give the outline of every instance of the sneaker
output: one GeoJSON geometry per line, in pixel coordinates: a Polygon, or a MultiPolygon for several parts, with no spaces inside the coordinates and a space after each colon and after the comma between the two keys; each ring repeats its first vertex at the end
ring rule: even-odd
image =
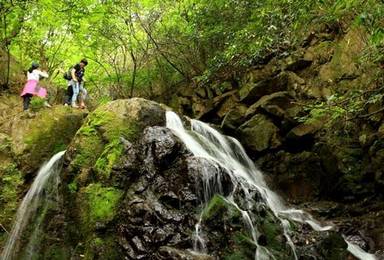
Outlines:
{"type": "Polygon", "coordinates": [[[79,106],[74,103],[72,105],[73,108],[79,108],[79,106]]]}
{"type": "Polygon", "coordinates": [[[46,100],[44,103],[45,108],[46,107],[51,108],[52,107],[46,100]]]}
{"type": "Polygon", "coordinates": [[[64,106],[68,106],[67,102],[66,104],[65,102],[64,106]]]}

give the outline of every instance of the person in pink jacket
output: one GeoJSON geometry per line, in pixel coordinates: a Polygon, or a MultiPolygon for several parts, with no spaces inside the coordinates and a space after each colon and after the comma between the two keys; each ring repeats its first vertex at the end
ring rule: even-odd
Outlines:
{"type": "MultiPolygon", "coordinates": [[[[38,83],[41,77],[42,78],[48,78],[48,76],[47,72],[39,70],[39,64],[34,62],[33,61],[31,68],[28,70],[27,75],[27,83],[26,83],[20,96],[23,98],[23,108],[24,110],[28,110],[31,100],[32,96],[38,96],[42,98],[46,98],[47,96],[47,90],[44,88],[39,86],[38,83]]],[[[50,106],[46,100],[44,104],[44,105],[50,107],[50,106]]]]}

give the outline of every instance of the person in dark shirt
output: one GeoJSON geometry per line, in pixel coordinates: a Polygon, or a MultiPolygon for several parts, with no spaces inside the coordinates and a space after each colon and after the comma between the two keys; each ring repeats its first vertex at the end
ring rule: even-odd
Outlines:
{"type": "Polygon", "coordinates": [[[80,107],[83,108],[85,107],[84,100],[86,96],[86,91],[84,87],[85,78],[84,80],[85,67],[88,63],[86,59],[82,59],[79,63],[74,66],[71,71],[71,78],[72,78],[69,83],[69,84],[72,88],[72,92],[73,92],[70,102],[71,102],[72,107],[76,108],[80,108],[79,107],[76,103],[77,100],[80,92],[81,92],[80,98],[80,107]]]}

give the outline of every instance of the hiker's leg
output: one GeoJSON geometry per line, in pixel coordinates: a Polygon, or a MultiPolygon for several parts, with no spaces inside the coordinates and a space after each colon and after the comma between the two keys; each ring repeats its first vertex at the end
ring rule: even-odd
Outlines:
{"type": "Polygon", "coordinates": [[[23,110],[28,110],[32,96],[34,95],[31,94],[26,94],[22,96],[23,98],[23,110]]]}
{"type": "Polygon", "coordinates": [[[67,92],[66,90],[65,104],[70,105],[71,105],[71,102],[73,94],[72,81],[68,81],[67,92]]]}
{"type": "Polygon", "coordinates": [[[72,82],[75,84],[72,84],[73,93],[71,101],[72,106],[76,106],[76,103],[79,92],[79,83],[77,82],[72,82]]]}
{"type": "Polygon", "coordinates": [[[82,82],[81,81],[79,90],[80,94],[79,96],[80,102],[80,106],[81,108],[85,108],[85,100],[87,95],[87,91],[84,87],[84,82],[82,82]]]}

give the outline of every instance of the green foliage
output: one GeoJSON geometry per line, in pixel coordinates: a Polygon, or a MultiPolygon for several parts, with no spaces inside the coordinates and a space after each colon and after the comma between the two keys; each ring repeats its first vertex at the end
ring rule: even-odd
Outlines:
{"type": "Polygon", "coordinates": [[[111,236],[107,237],[102,237],[104,238],[98,237],[92,238],[92,240],[87,243],[85,252],[84,257],[86,259],[111,259],[109,260],[118,259],[119,257],[119,251],[117,250],[118,244],[117,246],[113,238],[114,237],[111,236]]]}
{"type": "Polygon", "coordinates": [[[37,111],[43,108],[44,106],[45,99],[35,96],[33,97],[32,97],[30,105],[30,109],[33,111],[37,111]]]}
{"type": "Polygon", "coordinates": [[[319,24],[342,27],[346,20],[364,27],[369,33],[368,46],[364,57],[369,60],[383,61],[383,13],[382,2],[378,0],[332,0],[312,1],[290,0],[274,1],[204,0],[158,1],[151,0],[141,1],[136,0],[110,1],[84,0],[70,1],[37,0],[33,5],[28,1],[14,1],[12,12],[0,12],[7,19],[9,27],[4,35],[11,34],[11,28],[16,28],[17,34],[10,43],[10,51],[26,68],[34,60],[39,60],[43,67],[52,75],[50,80],[64,87],[64,80],[57,76],[84,57],[88,58],[90,63],[86,69],[87,88],[93,97],[100,98],[100,104],[108,96],[113,99],[137,95],[153,97],[160,92],[176,86],[181,80],[194,78],[198,81],[213,81],[218,78],[227,78],[244,68],[256,63],[267,55],[280,52],[293,46],[295,42],[301,42],[302,38],[299,32],[307,32],[319,24]],[[32,14],[26,19],[22,19],[26,14],[32,14]]]}

